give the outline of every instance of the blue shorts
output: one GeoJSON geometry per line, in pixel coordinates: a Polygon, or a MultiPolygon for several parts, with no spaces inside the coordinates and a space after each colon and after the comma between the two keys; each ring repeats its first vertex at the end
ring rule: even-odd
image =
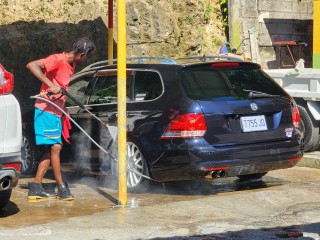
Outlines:
{"type": "Polygon", "coordinates": [[[36,145],[49,145],[58,144],[62,142],[61,140],[62,126],[61,122],[61,118],[57,116],[54,114],[46,112],[37,108],[35,108],[34,120],[34,124],[36,141],[36,145]]]}

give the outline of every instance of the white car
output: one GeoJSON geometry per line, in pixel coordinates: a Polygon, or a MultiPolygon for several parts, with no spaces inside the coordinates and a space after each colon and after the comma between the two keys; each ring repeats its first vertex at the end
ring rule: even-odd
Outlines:
{"type": "Polygon", "coordinates": [[[11,196],[12,190],[17,185],[21,172],[22,165],[21,156],[22,132],[21,112],[19,103],[12,93],[14,82],[14,78],[13,74],[9,72],[0,64],[0,209],[6,206],[11,196]]]}

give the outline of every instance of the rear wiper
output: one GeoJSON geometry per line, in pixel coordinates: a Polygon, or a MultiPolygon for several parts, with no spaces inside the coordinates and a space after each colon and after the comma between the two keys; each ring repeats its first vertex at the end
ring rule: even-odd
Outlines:
{"type": "Polygon", "coordinates": [[[280,95],[274,95],[262,92],[252,90],[244,89],[243,90],[243,91],[248,92],[249,92],[248,97],[249,99],[258,98],[269,98],[280,97],[280,95]]]}

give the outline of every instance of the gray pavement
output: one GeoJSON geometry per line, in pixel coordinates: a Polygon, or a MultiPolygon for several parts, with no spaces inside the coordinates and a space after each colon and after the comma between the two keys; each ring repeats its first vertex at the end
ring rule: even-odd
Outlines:
{"type": "MultiPolygon", "coordinates": [[[[0,218],[0,239],[13,240],[54,240],[58,239],[67,240],[86,240],[119,239],[123,240],[144,239],[208,240],[225,239],[286,239],[294,237],[300,239],[320,239],[320,169],[305,167],[296,167],[289,169],[272,171],[264,177],[264,181],[256,182],[242,182],[235,178],[217,179],[213,181],[204,180],[191,182],[184,182],[169,184],[165,186],[154,186],[145,193],[128,194],[128,207],[118,207],[113,203],[117,196],[117,192],[108,188],[94,186],[94,180],[77,179],[71,185],[71,189],[76,197],[74,204],[56,200],[32,203],[27,201],[26,196],[27,190],[21,187],[14,193],[11,206],[15,205],[16,211],[0,218]]],[[[28,182],[25,178],[21,183],[28,182]]]]}

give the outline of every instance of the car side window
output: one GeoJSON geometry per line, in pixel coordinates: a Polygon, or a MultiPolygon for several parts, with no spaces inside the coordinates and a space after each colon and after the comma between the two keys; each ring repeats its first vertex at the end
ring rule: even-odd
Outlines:
{"type": "MultiPolygon", "coordinates": [[[[94,77],[90,76],[89,76],[78,79],[70,83],[68,90],[69,93],[74,97],[81,102],[81,103],[86,104],[87,96],[88,96],[88,92],[90,92],[90,85],[92,85],[94,80],[94,77]]],[[[66,106],[74,106],[76,105],[71,99],[67,97],[66,100],[66,106]]]]}
{"type": "Polygon", "coordinates": [[[136,101],[151,100],[155,99],[161,95],[163,91],[163,87],[161,79],[159,73],[152,71],[137,71],[135,75],[134,97],[135,102],[136,101]]]}
{"type": "MultiPolygon", "coordinates": [[[[105,76],[98,76],[97,79],[96,83],[93,89],[89,100],[89,104],[98,104],[111,103],[109,104],[117,103],[117,76],[115,75],[107,75],[105,76]]],[[[127,101],[131,99],[130,96],[130,84],[129,84],[132,80],[132,76],[127,76],[127,89],[126,93],[127,97],[127,101]]]]}

